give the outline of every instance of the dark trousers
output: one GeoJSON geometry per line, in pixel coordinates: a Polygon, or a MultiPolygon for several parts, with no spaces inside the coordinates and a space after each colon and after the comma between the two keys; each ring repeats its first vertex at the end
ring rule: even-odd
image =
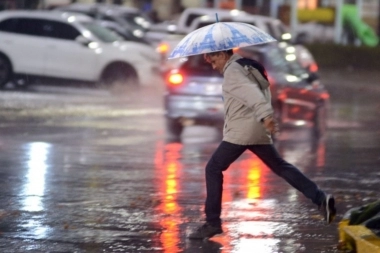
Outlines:
{"type": "Polygon", "coordinates": [[[325,193],[318,188],[316,184],[309,179],[293,165],[288,163],[282,158],[280,156],[273,145],[238,145],[223,141],[222,141],[210,159],[206,167],[206,184],[207,194],[205,206],[206,220],[209,223],[215,226],[219,226],[221,223],[221,212],[223,183],[223,172],[247,149],[254,153],[259,158],[276,174],[286,180],[289,184],[302,193],[314,203],[319,206],[325,198],[325,193]]]}

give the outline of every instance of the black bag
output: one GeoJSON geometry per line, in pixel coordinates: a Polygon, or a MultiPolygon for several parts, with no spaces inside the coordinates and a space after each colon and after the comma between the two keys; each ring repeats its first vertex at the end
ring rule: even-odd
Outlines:
{"type": "Polygon", "coordinates": [[[244,67],[246,66],[250,66],[258,70],[264,78],[268,81],[269,81],[268,78],[267,73],[265,69],[262,64],[257,61],[256,61],[252,59],[245,58],[241,58],[235,61],[240,64],[240,65],[244,67]]]}

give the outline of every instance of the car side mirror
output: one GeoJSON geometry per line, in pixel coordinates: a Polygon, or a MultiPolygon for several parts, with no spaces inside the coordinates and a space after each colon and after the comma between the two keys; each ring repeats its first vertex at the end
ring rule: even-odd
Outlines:
{"type": "Polygon", "coordinates": [[[76,41],[84,46],[88,46],[91,42],[92,41],[88,39],[81,35],[77,36],[79,37],[76,37],[75,41],[76,41]]]}

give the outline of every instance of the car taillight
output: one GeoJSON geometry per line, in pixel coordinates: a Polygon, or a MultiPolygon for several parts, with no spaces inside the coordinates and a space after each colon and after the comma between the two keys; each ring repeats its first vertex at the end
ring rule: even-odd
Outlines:
{"type": "Polygon", "coordinates": [[[309,71],[313,73],[317,72],[318,70],[318,65],[315,63],[311,64],[309,67],[309,71]]]}
{"type": "Polygon", "coordinates": [[[168,83],[174,86],[180,85],[183,81],[183,75],[179,73],[171,73],[170,75],[169,73],[168,79],[168,83]]]}
{"type": "Polygon", "coordinates": [[[323,93],[322,95],[321,93],[321,98],[325,100],[329,99],[330,95],[327,93],[323,93]]]}

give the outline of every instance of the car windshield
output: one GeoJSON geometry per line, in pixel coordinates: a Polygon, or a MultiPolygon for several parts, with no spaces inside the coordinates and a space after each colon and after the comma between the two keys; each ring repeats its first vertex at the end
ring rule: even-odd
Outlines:
{"type": "Polygon", "coordinates": [[[142,28],[145,29],[147,29],[149,26],[149,20],[143,16],[137,13],[127,13],[122,16],[123,18],[126,22],[142,28]]]}
{"type": "Polygon", "coordinates": [[[116,41],[120,41],[124,39],[116,33],[110,30],[95,23],[89,22],[82,22],[81,24],[86,28],[96,37],[103,42],[107,43],[111,43],[116,41]]]}
{"type": "Polygon", "coordinates": [[[306,72],[295,58],[287,57],[286,52],[278,48],[273,47],[269,50],[267,50],[267,57],[268,63],[274,71],[291,74],[291,75],[300,76],[306,73],[306,72]]]}
{"type": "Polygon", "coordinates": [[[181,70],[183,70],[189,75],[210,76],[221,76],[221,74],[217,71],[213,69],[211,65],[204,60],[203,55],[196,55],[194,56],[190,56],[186,62],[182,65],[181,70]]]}

